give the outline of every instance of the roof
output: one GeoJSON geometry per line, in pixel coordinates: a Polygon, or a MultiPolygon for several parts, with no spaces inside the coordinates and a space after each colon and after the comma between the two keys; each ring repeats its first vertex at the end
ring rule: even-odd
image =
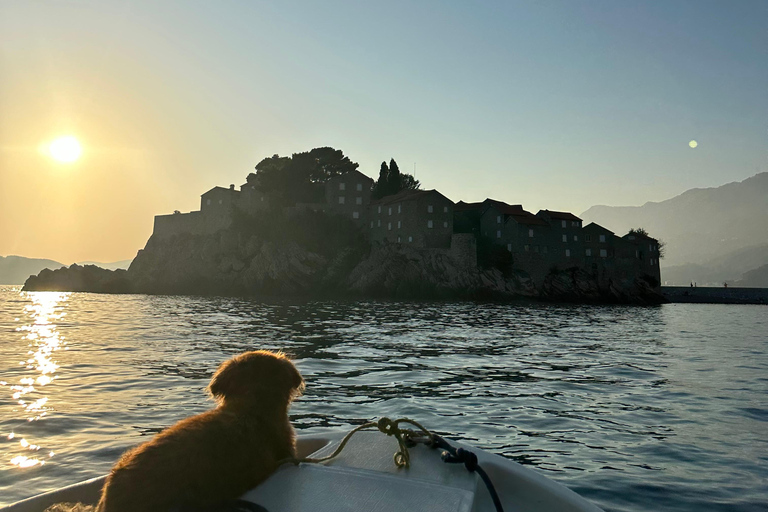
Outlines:
{"type": "Polygon", "coordinates": [[[593,230],[602,231],[610,234],[612,235],[615,233],[596,223],[593,222],[583,227],[584,230],[593,230]]]}
{"type": "Polygon", "coordinates": [[[520,208],[520,210],[517,210],[512,213],[508,214],[508,220],[511,219],[520,224],[533,225],[537,225],[550,226],[547,222],[533,214],[520,208]]]}
{"type": "Polygon", "coordinates": [[[361,172],[355,169],[347,172],[343,174],[334,176],[325,181],[327,182],[336,181],[340,179],[348,179],[350,176],[355,174],[364,179],[372,183],[374,180],[361,172]]]}
{"type": "Polygon", "coordinates": [[[204,196],[211,193],[219,193],[226,192],[239,194],[241,192],[238,190],[233,189],[235,188],[228,188],[217,186],[216,186],[201,195],[202,196],[204,196]]]}
{"type": "Polygon", "coordinates": [[[629,237],[633,235],[637,238],[639,239],[643,239],[652,241],[656,242],[658,240],[654,238],[637,232],[631,233],[633,232],[629,232],[623,236],[621,238],[629,240],[629,237]]]}
{"type": "Polygon", "coordinates": [[[432,189],[430,190],[405,190],[393,195],[386,196],[380,199],[371,202],[370,205],[379,205],[390,204],[403,201],[408,201],[417,200],[427,195],[436,194],[453,204],[452,201],[436,190],[432,189]]]}
{"type": "Polygon", "coordinates": [[[554,219],[563,220],[580,221],[583,220],[569,212],[565,212],[546,210],[540,210],[536,215],[543,214],[554,219]]]}
{"type": "Polygon", "coordinates": [[[483,208],[484,202],[467,203],[462,201],[458,201],[454,206],[454,211],[466,211],[479,210],[483,208]]]}

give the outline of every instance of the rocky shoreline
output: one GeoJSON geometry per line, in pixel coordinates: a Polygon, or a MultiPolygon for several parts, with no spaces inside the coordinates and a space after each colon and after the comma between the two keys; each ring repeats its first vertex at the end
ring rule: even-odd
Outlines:
{"type": "Polygon", "coordinates": [[[616,282],[590,274],[579,268],[553,270],[538,284],[526,273],[512,268],[483,268],[467,265],[444,250],[422,249],[396,244],[376,245],[350,244],[339,250],[314,250],[289,238],[280,239],[229,229],[210,235],[181,235],[160,239],[152,237],[126,270],[110,271],[91,265],[45,270],[27,280],[22,290],[31,291],[69,291],[107,293],[222,295],[260,297],[423,299],[529,300],[588,303],[659,304],[667,300],[643,278],[616,282]]]}

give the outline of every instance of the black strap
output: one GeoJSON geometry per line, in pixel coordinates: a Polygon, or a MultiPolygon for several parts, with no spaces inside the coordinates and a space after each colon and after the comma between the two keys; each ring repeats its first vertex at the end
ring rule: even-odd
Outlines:
{"type": "Polygon", "coordinates": [[[269,512],[267,509],[260,505],[249,501],[238,499],[229,499],[205,508],[193,508],[185,507],[177,512],[269,512]]]}

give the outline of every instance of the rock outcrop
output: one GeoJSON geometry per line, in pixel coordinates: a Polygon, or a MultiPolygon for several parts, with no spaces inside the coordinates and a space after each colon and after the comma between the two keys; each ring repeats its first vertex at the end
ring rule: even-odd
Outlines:
{"type": "Polygon", "coordinates": [[[370,245],[350,233],[349,227],[342,231],[321,217],[282,220],[283,224],[256,229],[235,227],[207,235],[182,234],[161,238],[152,237],[136,257],[128,270],[109,271],[90,265],[83,267],[76,265],[54,271],[45,270],[27,280],[24,289],[121,293],[226,295],[266,297],[344,297],[474,299],[508,300],[517,298],[556,301],[588,302],[653,303],[665,301],[649,283],[641,279],[613,279],[605,275],[597,276],[577,268],[562,270],[554,268],[543,278],[534,279],[526,273],[507,264],[482,268],[459,253],[444,249],[422,249],[403,244],[370,245]]]}

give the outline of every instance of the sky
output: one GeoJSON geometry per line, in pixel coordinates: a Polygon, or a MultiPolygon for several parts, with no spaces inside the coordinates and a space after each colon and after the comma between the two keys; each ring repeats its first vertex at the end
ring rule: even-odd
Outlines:
{"type": "Polygon", "coordinates": [[[763,0],[585,1],[567,0],[500,2],[406,1],[177,1],[0,0],[0,254],[54,259],[63,263],[86,260],[107,262],[133,258],[151,235],[154,215],[199,209],[200,194],[215,186],[240,185],[262,158],[330,146],[342,150],[374,179],[382,162],[394,158],[402,171],[415,173],[425,189],[436,189],[454,201],[504,200],[535,212],[542,208],[580,213],[594,205],[637,205],[667,199],[691,188],[720,186],[768,170],[768,3],[763,0]],[[58,163],[43,148],[63,134],[78,138],[83,155],[73,163],[58,163]]]}

